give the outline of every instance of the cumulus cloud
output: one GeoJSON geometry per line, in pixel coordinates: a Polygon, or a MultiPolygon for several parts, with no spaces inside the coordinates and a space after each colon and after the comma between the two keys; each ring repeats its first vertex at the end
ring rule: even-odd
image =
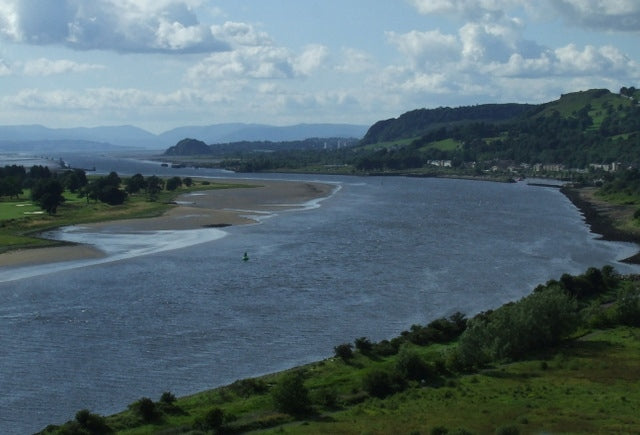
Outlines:
{"type": "Polygon", "coordinates": [[[251,24],[228,21],[221,25],[215,25],[211,27],[212,34],[221,40],[227,41],[231,44],[237,46],[249,46],[272,45],[273,42],[267,33],[256,30],[251,24]]]}
{"type": "Polygon", "coordinates": [[[398,34],[394,32],[387,32],[387,38],[411,63],[415,67],[419,69],[429,68],[429,65],[439,65],[445,62],[457,61],[460,57],[461,41],[454,35],[446,35],[437,30],[422,32],[416,30],[403,34],[398,34]]]}
{"type": "Polygon", "coordinates": [[[214,36],[211,27],[199,23],[195,10],[202,2],[195,0],[94,0],[90,2],[79,0],[0,0],[0,35],[11,41],[38,45],[59,44],[76,49],[100,49],[124,52],[160,52],[173,53],[196,52],[211,52],[228,49],[228,45],[214,36]]]}
{"type": "Polygon", "coordinates": [[[524,2],[521,0],[408,0],[417,9],[419,13],[427,15],[434,14],[454,14],[470,20],[489,19],[494,20],[504,15],[504,11],[516,6],[522,6],[524,2]]]}
{"type": "Polygon", "coordinates": [[[309,75],[322,65],[328,54],[327,48],[321,45],[310,45],[299,55],[295,55],[289,50],[283,47],[271,46],[254,46],[250,45],[237,47],[233,51],[214,53],[189,69],[186,76],[189,81],[201,83],[216,80],[261,79],[286,79],[309,75]]]}
{"type": "Polygon", "coordinates": [[[59,74],[74,73],[80,73],[93,70],[106,69],[103,65],[82,63],[78,63],[73,61],[63,59],[61,60],[52,60],[44,58],[40,58],[23,63],[23,73],[28,76],[47,76],[59,74]]]}
{"type": "Polygon", "coordinates": [[[583,27],[596,30],[625,31],[636,32],[640,31],[640,3],[636,0],[557,0],[552,3],[562,16],[570,22],[583,27]]]}

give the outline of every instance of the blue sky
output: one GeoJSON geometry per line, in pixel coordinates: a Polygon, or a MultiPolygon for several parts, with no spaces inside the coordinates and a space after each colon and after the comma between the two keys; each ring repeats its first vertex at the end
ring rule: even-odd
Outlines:
{"type": "Polygon", "coordinates": [[[640,86],[640,0],[179,0],[0,0],[0,125],[41,124],[52,128],[131,124],[157,133],[179,126],[239,122],[284,125],[319,122],[369,124],[415,109],[503,102],[537,103],[555,100],[563,93],[594,88],[607,88],[616,92],[623,86],[640,86]]]}

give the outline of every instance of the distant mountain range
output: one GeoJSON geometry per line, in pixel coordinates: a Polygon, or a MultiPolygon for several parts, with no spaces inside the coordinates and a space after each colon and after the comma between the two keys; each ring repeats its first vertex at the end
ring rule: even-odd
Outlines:
{"type": "Polygon", "coordinates": [[[114,126],[87,128],[82,127],[54,129],[38,125],[0,126],[0,151],[24,152],[63,151],[103,151],[131,149],[164,150],[185,138],[195,138],[208,144],[225,143],[241,141],[288,141],[328,137],[361,138],[370,126],[346,124],[301,124],[289,126],[275,126],[259,124],[227,123],[204,126],[186,126],[172,129],[157,135],[134,126],[114,126]]]}

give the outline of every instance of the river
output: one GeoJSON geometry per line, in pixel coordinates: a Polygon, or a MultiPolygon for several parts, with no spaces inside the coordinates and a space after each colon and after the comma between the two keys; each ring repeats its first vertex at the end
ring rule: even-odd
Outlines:
{"type": "MultiPolygon", "coordinates": [[[[636,251],[636,245],[603,241],[591,234],[578,210],[556,189],[529,186],[525,183],[508,184],[427,178],[355,177],[272,175],[268,177],[330,182],[340,187],[333,195],[300,211],[281,212],[256,224],[224,228],[205,240],[197,233],[167,232],[150,237],[130,236],[113,243],[82,231],[62,230],[53,235],[64,238],[66,233],[103,247],[116,246],[106,260],[60,264],[54,267],[23,270],[0,268],[0,412],[0,433],[25,434],[70,420],[83,407],[100,414],[116,413],[144,395],[157,401],[164,390],[183,395],[332,356],[334,346],[364,336],[376,341],[395,336],[415,323],[424,324],[437,317],[460,311],[470,315],[525,296],[538,284],[566,273],[581,273],[591,266],[613,265],[621,273],[639,273],[638,266],[618,262],[636,251]],[[240,261],[246,250],[252,260],[240,261]]],[[[64,158],[77,167],[94,167],[102,173],[114,170],[121,174],[239,177],[213,170],[161,168],[157,163],[101,157],[88,160],[64,158]]]]}

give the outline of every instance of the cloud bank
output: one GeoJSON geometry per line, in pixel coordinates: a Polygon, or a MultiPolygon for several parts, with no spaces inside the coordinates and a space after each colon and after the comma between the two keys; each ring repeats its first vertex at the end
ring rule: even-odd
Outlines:
{"type": "Polygon", "coordinates": [[[109,50],[139,53],[151,52],[172,53],[192,53],[213,52],[229,49],[228,45],[215,37],[211,28],[199,22],[193,9],[202,2],[191,0],[91,0],[0,0],[0,33],[5,39],[15,42],[38,45],[59,44],[78,50],[109,50]]]}

